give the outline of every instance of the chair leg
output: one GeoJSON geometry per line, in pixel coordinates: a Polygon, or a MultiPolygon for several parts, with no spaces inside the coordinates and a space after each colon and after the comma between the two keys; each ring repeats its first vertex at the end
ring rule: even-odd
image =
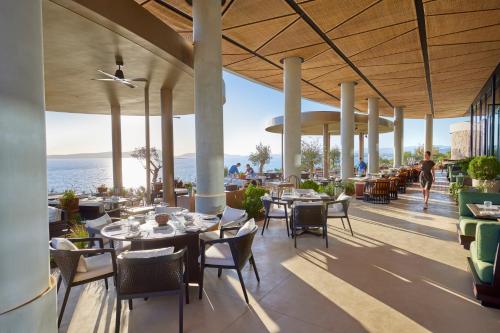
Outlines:
{"type": "Polygon", "coordinates": [[[350,222],[349,217],[346,217],[350,231],[352,236],[354,236],[352,228],[350,222]]]}
{"type": "Polygon", "coordinates": [[[296,229],[297,228],[293,227],[294,243],[294,247],[297,248],[297,238],[296,229]]]}
{"type": "Polygon", "coordinates": [[[253,253],[251,257],[250,256],[250,261],[252,265],[253,266],[257,281],[260,282],[260,279],[256,265],[255,260],[253,256],[253,253]]]}
{"type": "Polygon", "coordinates": [[[264,233],[264,231],[266,227],[267,219],[269,218],[265,217],[264,220],[263,226],[261,232],[261,237],[264,233]]]}
{"type": "Polygon", "coordinates": [[[60,327],[60,326],[64,312],[70,292],[71,288],[72,287],[68,285],[66,288],[66,289],[63,301],[60,312],[58,320],[58,327],[60,327]]]}
{"type": "Polygon", "coordinates": [[[182,333],[183,331],[183,316],[184,298],[183,290],[184,289],[180,288],[179,295],[179,332],[182,333]]]}
{"type": "Polygon", "coordinates": [[[244,295],[245,300],[248,305],[249,303],[249,302],[245,286],[241,272],[239,268],[236,269],[237,271],[240,282],[244,295]]]}
{"type": "Polygon", "coordinates": [[[189,304],[189,284],[187,281],[185,284],[185,294],[186,304],[189,304]]]}
{"type": "Polygon", "coordinates": [[[116,304],[116,313],[115,318],[116,316],[115,329],[115,333],[119,333],[120,332],[121,306],[121,299],[117,297],[116,304]]]}
{"type": "Polygon", "coordinates": [[[199,285],[199,298],[201,301],[203,292],[204,269],[204,264],[202,264],[201,267],[201,275],[199,285]]]}
{"type": "Polygon", "coordinates": [[[57,290],[56,290],[58,294],[58,290],[59,291],[62,280],[62,278],[61,274],[59,274],[57,284],[57,290]]]}
{"type": "Polygon", "coordinates": [[[340,218],[344,229],[345,229],[345,226],[343,218],[340,218]]]}
{"type": "Polygon", "coordinates": [[[220,278],[222,273],[222,268],[218,268],[218,278],[220,278]]]}
{"type": "Polygon", "coordinates": [[[129,310],[133,310],[133,303],[132,299],[129,299],[128,302],[129,310]]]}
{"type": "Polygon", "coordinates": [[[327,249],[328,247],[328,235],[327,230],[327,226],[325,223],[325,226],[323,228],[324,232],[323,230],[325,236],[326,246],[327,249]]]}
{"type": "Polygon", "coordinates": [[[106,278],[104,279],[105,285],[106,290],[108,290],[109,286],[108,285],[108,279],[106,278]]]}
{"type": "Polygon", "coordinates": [[[289,226],[289,221],[288,217],[285,218],[287,233],[287,237],[290,237],[289,226]]]}

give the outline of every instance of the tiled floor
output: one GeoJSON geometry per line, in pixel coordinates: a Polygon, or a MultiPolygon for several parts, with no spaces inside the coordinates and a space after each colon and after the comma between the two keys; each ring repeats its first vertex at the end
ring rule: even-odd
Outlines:
{"type": "MultiPolygon", "coordinates": [[[[329,250],[320,238],[305,236],[298,239],[298,248],[294,249],[292,239],[287,238],[283,223],[271,220],[271,226],[264,236],[257,235],[254,244],[254,253],[261,278],[259,285],[250,267],[245,267],[244,278],[249,292],[250,306],[245,305],[236,273],[225,272],[219,280],[215,270],[208,269],[205,280],[205,296],[201,302],[196,297],[197,287],[191,287],[191,304],[185,306],[185,332],[424,332],[500,332],[500,310],[481,307],[473,297],[470,276],[466,267],[466,252],[456,242],[456,227],[457,207],[448,200],[445,184],[438,183],[432,194],[429,211],[423,211],[418,188],[412,188],[389,205],[377,205],[355,202],[351,206],[351,221],[355,234],[353,238],[342,226],[340,221],[329,220],[329,250]]],[[[113,287],[106,293],[103,283],[93,283],[73,291],[61,327],[61,331],[76,332],[114,332],[115,312],[115,300],[113,287]]],[[[177,332],[177,301],[176,296],[134,301],[134,309],[130,312],[124,302],[122,318],[122,332],[177,332]]]]}

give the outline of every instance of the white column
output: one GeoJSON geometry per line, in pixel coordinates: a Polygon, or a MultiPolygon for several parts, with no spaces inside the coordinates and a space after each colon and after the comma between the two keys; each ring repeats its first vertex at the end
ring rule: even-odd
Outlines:
{"type": "Polygon", "coordinates": [[[222,99],[223,94],[222,87],[222,65],[221,46],[222,42],[221,21],[221,0],[193,0],[194,71],[195,85],[195,116],[196,138],[196,211],[204,213],[220,213],[224,208],[226,203],[224,188],[224,153],[222,99]]]}
{"type": "Polygon", "coordinates": [[[111,109],[112,151],[113,178],[113,186],[115,194],[119,194],[119,193],[123,186],[122,175],[122,156],[121,133],[121,120],[120,105],[111,105],[111,109]]]}
{"type": "Polygon", "coordinates": [[[374,97],[370,97],[368,100],[368,167],[369,173],[379,173],[379,119],[378,98],[374,97]]]}
{"type": "Polygon", "coordinates": [[[394,148],[393,159],[394,157],[393,166],[396,168],[401,167],[403,163],[403,158],[404,144],[403,140],[404,136],[404,126],[403,109],[400,107],[395,107],[394,110],[394,148]]]}
{"type": "Polygon", "coordinates": [[[324,123],[323,128],[323,177],[328,179],[329,175],[330,163],[330,158],[329,154],[330,150],[330,140],[329,125],[324,123]]]}
{"type": "Polygon", "coordinates": [[[364,159],[364,133],[359,133],[358,137],[359,141],[359,156],[357,157],[364,159]]]}
{"type": "Polygon", "coordinates": [[[162,162],[163,196],[163,201],[168,203],[169,205],[174,206],[175,205],[174,186],[174,154],[173,131],[173,103],[172,90],[167,88],[162,88],[160,92],[161,98],[161,122],[162,144],[162,162]]]}
{"type": "Polygon", "coordinates": [[[148,204],[151,200],[151,166],[150,162],[151,158],[150,153],[150,130],[149,107],[149,84],[150,83],[146,82],[144,90],[145,106],[145,146],[146,150],[145,153],[146,175],[146,201],[148,204]]]}
{"type": "Polygon", "coordinates": [[[2,191],[0,202],[0,332],[57,332],[56,288],[49,271],[47,196],[47,178],[43,65],[42,24],[41,1],[1,0],[0,5],[0,174],[0,187],[2,191]]]}
{"type": "Polygon", "coordinates": [[[430,151],[432,154],[433,142],[433,119],[432,114],[426,114],[425,117],[425,140],[424,151],[430,151]]]}
{"type": "Polygon", "coordinates": [[[354,90],[355,82],[343,82],[341,85],[341,130],[340,128],[341,136],[341,176],[343,180],[353,176],[354,172],[354,90]]]}
{"type": "Polygon", "coordinates": [[[301,154],[301,68],[302,58],[296,57],[283,58],[284,68],[284,95],[285,101],[284,124],[284,178],[294,175],[300,178],[301,154]]]}

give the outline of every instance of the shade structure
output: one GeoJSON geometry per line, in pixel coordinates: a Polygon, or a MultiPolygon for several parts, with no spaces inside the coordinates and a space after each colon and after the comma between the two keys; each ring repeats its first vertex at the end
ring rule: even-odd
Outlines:
{"type": "MultiPolygon", "coordinates": [[[[301,131],[302,135],[323,135],[323,125],[328,124],[328,130],[331,135],[340,135],[340,112],[334,111],[310,111],[301,113],[301,131]]],[[[368,133],[368,115],[356,113],[355,115],[354,134],[364,134],[368,133]]],[[[266,125],[265,130],[272,133],[282,133],[283,127],[283,116],[279,116],[269,120],[266,125]]],[[[380,117],[379,120],[379,133],[383,133],[392,132],[394,127],[393,122],[387,119],[380,117]]]]}
{"type": "MultiPolygon", "coordinates": [[[[391,116],[395,106],[404,105],[406,118],[424,118],[426,113],[434,113],[435,118],[458,117],[467,112],[467,108],[497,64],[500,57],[500,42],[497,37],[500,33],[498,2],[478,0],[450,0],[430,1],[420,0],[382,1],[365,0],[349,1],[320,0],[312,1],[282,0],[238,0],[225,2],[221,12],[223,33],[223,62],[226,69],[261,83],[282,90],[282,67],[279,61],[285,57],[296,56],[303,58],[302,73],[302,96],[316,101],[338,106],[340,97],[339,82],[357,81],[355,107],[362,112],[367,111],[367,98],[373,96],[380,97],[380,115],[391,116]]],[[[192,9],[185,0],[167,0],[145,1],[137,0],[144,7],[188,39],[192,38],[192,9]]]]}

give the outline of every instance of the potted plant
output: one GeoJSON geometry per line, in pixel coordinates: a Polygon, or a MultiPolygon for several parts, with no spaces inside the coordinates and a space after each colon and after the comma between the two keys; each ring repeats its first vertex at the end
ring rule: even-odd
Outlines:
{"type": "Polygon", "coordinates": [[[320,186],[313,180],[306,180],[300,184],[300,188],[303,189],[311,189],[315,191],[317,193],[320,186]]]}
{"type": "Polygon", "coordinates": [[[497,175],[500,173],[500,164],[496,158],[492,156],[479,156],[481,157],[476,157],[470,161],[467,172],[472,179],[472,183],[473,187],[483,187],[485,192],[499,192],[500,188],[500,181],[496,180],[497,175]]]}
{"type": "Polygon", "coordinates": [[[344,182],[343,182],[342,186],[345,194],[351,196],[355,194],[355,186],[353,181],[348,180],[344,182]]]}
{"type": "Polygon", "coordinates": [[[336,195],[335,186],[331,183],[327,184],[329,185],[323,186],[319,186],[318,191],[320,193],[324,193],[333,198],[337,196],[336,195]]]}
{"type": "Polygon", "coordinates": [[[193,183],[191,182],[186,182],[184,185],[188,192],[189,197],[190,196],[193,196],[193,183]]]}
{"type": "Polygon", "coordinates": [[[247,213],[249,218],[258,218],[263,208],[263,203],[262,205],[261,197],[267,193],[267,189],[253,185],[249,185],[245,191],[245,195],[243,201],[243,207],[247,213]]]}
{"type": "Polygon", "coordinates": [[[59,200],[60,202],[60,207],[65,210],[69,212],[74,212],[79,210],[79,198],[74,190],[67,190],[63,192],[63,194],[59,200]]]}
{"type": "Polygon", "coordinates": [[[108,189],[106,185],[104,184],[102,184],[97,187],[97,191],[101,196],[105,195],[108,191],[108,189]]]}

